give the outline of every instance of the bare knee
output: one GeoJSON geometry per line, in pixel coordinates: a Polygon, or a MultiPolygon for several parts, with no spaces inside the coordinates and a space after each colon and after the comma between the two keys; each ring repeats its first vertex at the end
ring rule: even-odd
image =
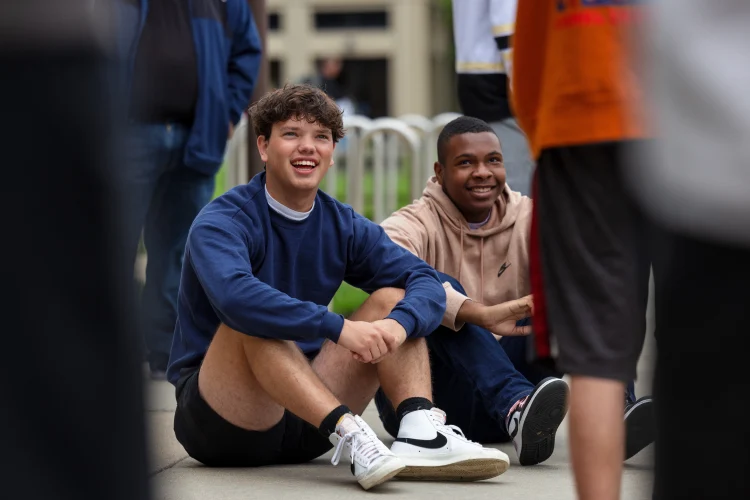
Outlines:
{"type": "Polygon", "coordinates": [[[402,289],[396,288],[382,288],[372,293],[358,311],[352,316],[351,320],[370,321],[374,321],[385,318],[404,297],[406,292],[402,289]]]}
{"type": "Polygon", "coordinates": [[[371,294],[370,299],[389,308],[389,312],[399,302],[405,297],[405,290],[398,288],[386,287],[375,291],[371,294]]]}

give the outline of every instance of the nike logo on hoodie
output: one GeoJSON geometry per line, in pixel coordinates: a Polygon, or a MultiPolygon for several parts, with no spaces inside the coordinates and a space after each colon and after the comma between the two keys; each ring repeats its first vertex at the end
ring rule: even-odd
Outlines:
{"type": "Polygon", "coordinates": [[[512,265],[506,262],[500,268],[498,272],[497,277],[500,277],[509,266],[512,265]]]}

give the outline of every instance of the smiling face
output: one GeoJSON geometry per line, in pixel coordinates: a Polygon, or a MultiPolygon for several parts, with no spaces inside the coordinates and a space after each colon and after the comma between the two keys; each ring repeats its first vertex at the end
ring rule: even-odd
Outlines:
{"type": "Polygon", "coordinates": [[[504,189],[506,176],[499,140],[493,132],[480,132],[478,133],[466,133],[455,135],[444,145],[444,165],[439,162],[435,163],[435,174],[444,191],[464,216],[468,222],[482,222],[488,217],[494,203],[504,189]]]}
{"type": "Polygon", "coordinates": [[[266,185],[272,197],[286,206],[299,211],[309,210],[322,180],[331,164],[335,145],[333,139],[331,130],[318,123],[293,118],[285,121],[274,123],[269,137],[258,136],[258,147],[261,158],[267,164],[266,185]]]}

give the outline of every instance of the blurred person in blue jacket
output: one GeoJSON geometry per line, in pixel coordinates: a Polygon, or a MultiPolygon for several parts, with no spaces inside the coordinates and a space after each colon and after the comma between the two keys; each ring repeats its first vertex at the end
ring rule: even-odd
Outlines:
{"type": "Polygon", "coordinates": [[[176,319],[176,305],[183,254],[190,225],[202,207],[210,201],[214,190],[214,177],[222,163],[227,141],[249,103],[257,78],[261,56],[261,45],[255,22],[245,0],[117,0],[119,54],[122,65],[126,110],[129,124],[123,143],[126,168],[122,175],[121,186],[127,209],[127,249],[134,262],[142,229],[148,256],[145,285],[141,297],[141,322],[152,378],[164,378],[176,319]]]}

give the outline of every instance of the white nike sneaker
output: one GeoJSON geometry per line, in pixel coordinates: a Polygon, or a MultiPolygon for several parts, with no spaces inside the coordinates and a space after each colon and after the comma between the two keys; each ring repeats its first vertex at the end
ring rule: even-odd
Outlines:
{"type": "Polygon", "coordinates": [[[418,410],[406,414],[401,421],[398,435],[390,450],[406,463],[406,468],[398,474],[399,478],[419,480],[439,480],[472,481],[492,478],[505,472],[509,466],[509,457],[501,451],[493,448],[486,448],[465,438],[462,431],[455,425],[446,425],[446,414],[437,407],[430,410],[418,410]]]}
{"type": "Polygon", "coordinates": [[[366,490],[387,481],[404,469],[405,464],[386,447],[361,417],[346,414],[336,428],[336,433],[330,434],[329,439],[336,448],[331,461],[334,466],[338,464],[344,449],[349,453],[351,461],[351,471],[361,486],[366,490]]]}
{"type": "Polygon", "coordinates": [[[521,465],[534,465],[545,461],[553,454],[557,429],[566,415],[569,390],[567,383],[560,378],[548,377],[540,382],[530,394],[515,404],[506,419],[506,425],[508,433],[512,440],[521,465]]]}

